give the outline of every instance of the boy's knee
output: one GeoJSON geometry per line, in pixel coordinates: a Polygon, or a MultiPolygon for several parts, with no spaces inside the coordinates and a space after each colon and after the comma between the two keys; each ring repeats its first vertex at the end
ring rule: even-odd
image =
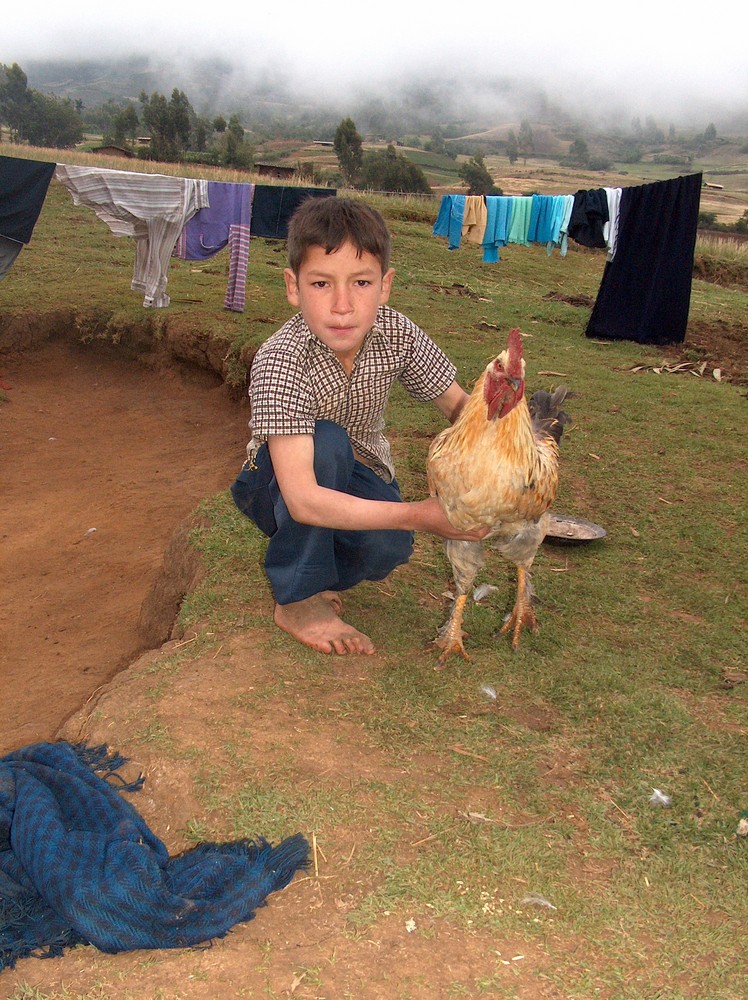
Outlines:
{"type": "Polygon", "coordinates": [[[340,425],[328,420],[317,420],[315,424],[314,439],[314,466],[315,476],[319,485],[342,489],[348,483],[355,459],[348,434],[340,425]]]}
{"type": "Polygon", "coordinates": [[[414,536],[412,532],[388,530],[377,532],[376,547],[369,555],[371,574],[368,579],[383,579],[398,566],[407,563],[412,556],[414,536]]]}
{"type": "Polygon", "coordinates": [[[256,524],[265,535],[272,536],[275,532],[277,527],[274,514],[274,506],[270,491],[269,484],[272,473],[272,466],[269,477],[267,471],[258,473],[250,470],[246,463],[241,472],[230,488],[230,492],[235,505],[242,513],[256,524]]]}

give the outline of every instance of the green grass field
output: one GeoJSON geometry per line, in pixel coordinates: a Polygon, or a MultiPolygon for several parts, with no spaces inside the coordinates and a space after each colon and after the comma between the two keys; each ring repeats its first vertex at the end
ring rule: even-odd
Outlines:
{"type": "MultiPolygon", "coordinates": [[[[450,353],[467,388],[505,343],[506,330],[516,325],[524,331],[529,388],[568,383],[574,421],[563,441],[558,509],[604,525],[606,541],[588,546],[543,546],[535,563],[541,631],[524,637],[517,655],[493,635],[511,601],[512,578],[507,566],[490,559],[481,579],[497,587],[485,604],[468,606],[465,623],[471,663],[455,662],[438,674],[424,645],[444,619],[449,568],[438,540],[420,536],[414,559],[381,587],[365,584],[348,596],[346,612],[379,646],[378,667],[343,680],[332,662],[274,634],[262,646],[278,667],[241,701],[242,716],[216,720],[214,742],[202,747],[198,786],[201,808],[189,832],[196,838],[285,833],[291,817],[303,831],[317,831],[330,856],[350,852],[344,936],[352,948],[391,916],[446,926],[455,941],[514,942],[544,959],[522,985],[499,978],[502,958],[488,952],[472,976],[456,976],[446,996],[736,1000],[748,994],[746,963],[741,957],[747,914],[748,840],[736,834],[741,813],[748,810],[748,725],[746,669],[746,402],[739,386],[709,377],[630,370],[662,361],[659,350],[630,342],[596,343],[583,336],[589,310],[548,295],[595,297],[605,256],[573,247],[565,259],[539,248],[507,247],[499,265],[484,265],[476,245],[451,252],[431,234],[437,202],[372,197],[392,227],[396,276],[391,303],[424,327],[450,353]],[[308,777],[297,734],[308,730],[355,758],[361,747],[377,757],[379,772],[366,778],[308,777]],[[256,773],[246,742],[252,718],[281,703],[288,712],[288,729],[274,732],[273,767],[256,773]],[[655,787],[672,796],[669,809],[650,804],[655,787]]],[[[225,377],[243,385],[242,357],[281,324],[289,312],[282,290],[283,246],[257,239],[252,245],[246,313],[223,312],[227,261],[217,258],[203,268],[174,260],[169,279],[172,307],[146,314],[129,286],[133,250],[54,183],[32,241],[0,288],[0,323],[48,324],[58,316],[55,334],[132,344],[184,333],[218,339],[227,346],[225,377]]],[[[206,561],[207,577],[181,608],[181,624],[206,636],[198,651],[270,623],[266,606],[252,612],[254,595],[265,592],[261,543],[223,494],[205,499],[193,540],[206,561]]],[[[425,450],[441,424],[437,413],[395,390],[388,418],[399,481],[406,497],[425,496],[425,450]]],[[[169,726],[169,694],[192,654],[189,648],[153,681],[151,728],[141,733],[144,744],[155,741],[164,767],[185,758],[191,748],[169,726]]],[[[690,322],[745,327],[748,292],[696,280],[690,322]]],[[[321,963],[296,996],[336,997],[332,967],[321,963]]],[[[392,998],[435,996],[427,981],[392,986],[392,998]]],[[[37,993],[18,982],[14,996],[51,1000],[74,994],[49,988],[37,993]]],[[[91,988],[86,997],[126,996],[91,988]]]]}

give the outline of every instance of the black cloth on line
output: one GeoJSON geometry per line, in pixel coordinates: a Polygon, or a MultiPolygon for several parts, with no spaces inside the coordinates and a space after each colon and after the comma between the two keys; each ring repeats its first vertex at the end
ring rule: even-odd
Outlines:
{"type": "Polygon", "coordinates": [[[654,344],[681,343],[685,338],[689,310],[702,175],[696,174],[623,189],[620,204],[617,248],[613,259],[606,264],[597,297],[586,330],[586,337],[617,340],[622,339],[654,344]]]}
{"type": "Polygon", "coordinates": [[[288,239],[288,222],[296,209],[307,197],[327,197],[336,195],[336,189],[265,185],[255,185],[250,226],[250,235],[274,239],[288,239]]]}
{"type": "Polygon", "coordinates": [[[0,235],[25,244],[29,243],[56,166],[55,162],[45,162],[13,157],[0,156],[0,235]]]}
{"type": "Polygon", "coordinates": [[[609,213],[607,195],[603,188],[588,190],[580,190],[575,193],[573,205],[568,227],[568,236],[579,244],[592,248],[605,248],[607,244],[603,231],[605,223],[609,221],[609,213]]]}

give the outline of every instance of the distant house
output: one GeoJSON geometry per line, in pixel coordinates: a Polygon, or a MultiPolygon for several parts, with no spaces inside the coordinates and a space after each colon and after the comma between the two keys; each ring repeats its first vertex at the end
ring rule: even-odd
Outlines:
{"type": "Polygon", "coordinates": [[[268,176],[283,179],[292,178],[297,171],[297,168],[273,164],[259,163],[254,163],[254,170],[261,176],[268,176]]]}
{"type": "Polygon", "coordinates": [[[98,147],[91,148],[91,152],[97,154],[124,157],[131,158],[135,156],[132,150],[127,148],[114,145],[106,145],[98,147]]]}
{"type": "Polygon", "coordinates": [[[334,142],[325,140],[313,140],[313,145],[320,146],[330,147],[334,147],[334,142]]]}

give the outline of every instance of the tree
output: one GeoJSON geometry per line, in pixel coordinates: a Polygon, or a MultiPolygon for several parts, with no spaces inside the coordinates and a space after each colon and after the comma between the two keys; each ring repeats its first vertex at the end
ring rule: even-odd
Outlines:
{"type": "Polygon", "coordinates": [[[188,148],[192,129],[192,120],[195,116],[189,100],[184,92],[174,88],[169,103],[169,111],[175,139],[182,148],[188,148]]]}
{"type": "Polygon", "coordinates": [[[223,158],[226,165],[247,169],[253,165],[254,150],[252,146],[245,141],[245,131],[237,114],[233,114],[228,121],[224,135],[224,153],[223,158]]]}
{"type": "Polygon", "coordinates": [[[11,138],[30,142],[35,145],[68,148],[74,145],[82,139],[83,132],[81,118],[70,100],[60,100],[28,88],[26,73],[15,63],[10,67],[2,66],[0,73],[0,119],[4,120],[10,128],[11,138]]]}
{"type": "Polygon", "coordinates": [[[706,141],[714,141],[717,137],[717,133],[715,125],[711,122],[704,130],[703,136],[706,141]]]}
{"type": "Polygon", "coordinates": [[[196,151],[201,152],[207,148],[208,138],[212,130],[211,122],[205,116],[198,116],[194,123],[192,136],[193,146],[196,151]]]}
{"type": "Polygon", "coordinates": [[[426,142],[424,148],[427,150],[438,154],[447,155],[447,148],[443,131],[439,126],[435,126],[433,130],[432,129],[431,139],[426,142]]]}
{"type": "Polygon", "coordinates": [[[212,126],[213,130],[218,133],[222,133],[226,131],[227,125],[226,119],[221,115],[219,115],[213,119],[212,126]]]}
{"type": "Polygon", "coordinates": [[[586,141],[581,138],[576,138],[570,145],[568,153],[568,161],[575,166],[584,166],[588,165],[590,157],[589,150],[586,141]]]}
{"type": "Polygon", "coordinates": [[[665,137],[664,133],[657,123],[653,116],[650,115],[646,117],[642,137],[645,142],[649,144],[654,144],[663,142],[665,137]]]}
{"type": "Polygon", "coordinates": [[[518,138],[518,149],[526,164],[528,157],[535,151],[534,138],[532,130],[528,120],[524,119],[521,123],[518,138]]]}
{"type": "Polygon", "coordinates": [[[425,175],[419,166],[398,153],[391,143],[385,151],[372,151],[364,153],[360,177],[360,186],[373,190],[409,193],[431,193],[431,188],[425,175]]]}
{"type": "Polygon", "coordinates": [[[509,130],[507,137],[506,150],[507,155],[510,165],[513,165],[519,157],[519,148],[516,136],[513,130],[509,130]]]}
{"type": "Polygon", "coordinates": [[[468,195],[492,195],[501,194],[501,190],[495,186],[493,179],[486,167],[482,155],[478,154],[461,165],[458,172],[461,178],[468,187],[468,195]]]}
{"type": "Polygon", "coordinates": [[[0,118],[9,126],[11,133],[11,138],[22,138],[24,126],[32,113],[33,99],[32,93],[27,86],[27,76],[16,62],[9,66],[1,65],[0,70],[0,118]]]}
{"type": "Polygon", "coordinates": [[[61,148],[71,148],[83,139],[83,128],[81,120],[70,99],[61,100],[32,90],[32,117],[23,127],[22,137],[33,145],[61,148]]]}
{"type": "Polygon", "coordinates": [[[143,91],[140,96],[143,124],[151,138],[150,157],[168,162],[178,161],[189,144],[191,129],[191,121],[194,116],[190,103],[185,93],[175,88],[168,102],[163,94],[155,92],[149,96],[143,91]]]}
{"type": "Polygon", "coordinates": [[[133,105],[129,103],[114,115],[112,121],[112,139],[115,144],[121,145],[128,139],[133,140],[138,133],[140,122],[136,111],[133,105]]]}
{"type": "Polygon", "coordinates": [[[362,140],[352,119],[349,117],[342,120],[336,130],[334,140],[334,147],[343,177],[347,184],[354,185],[361,171],[363,158],[362,140]]]}

